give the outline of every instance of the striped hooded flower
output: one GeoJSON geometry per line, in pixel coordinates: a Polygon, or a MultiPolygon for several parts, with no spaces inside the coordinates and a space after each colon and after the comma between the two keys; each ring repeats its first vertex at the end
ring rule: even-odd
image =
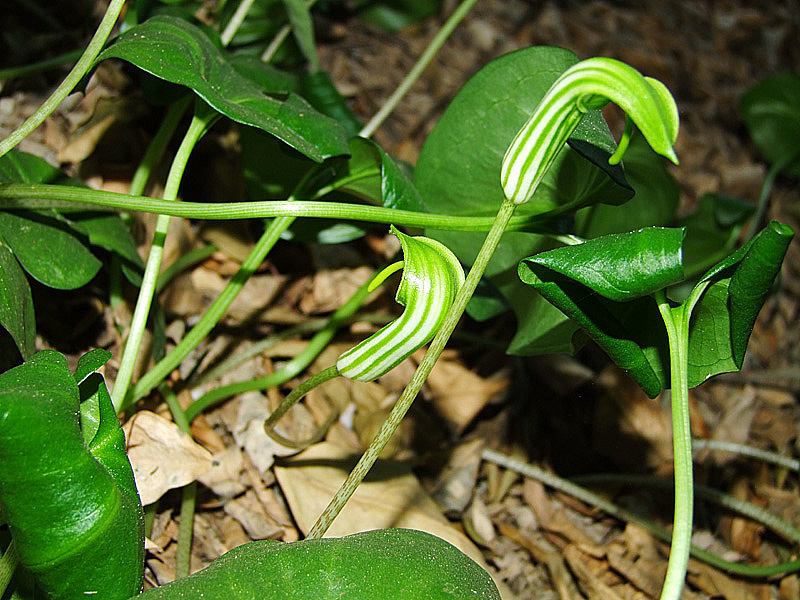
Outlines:
{"type": "Polygon", "coordinates": [[[396,366],[412,353],[431,340],[440,327],[456,293],[464,280],[463,268],[458,260],[446,246],[429,238],[407,236],[392,226],[392,231],[401,244],[405,260],[389,267],[374,278],[372,288],[376,287],[390,274],[400,268],[404,270],[396,296],[396,301],[405,307],[403,314],[397,319],[340,356],[336,365],[341,375],[354,380],[369,381],[376,379],[396,366]]]}
{"type": "Polygon", "coordinates": [[[589,110],[602,108],[611,100],[626,112],[626,128],[617,150],[608,161],[612,164],[619,162],[627,147],[634,123],[654,150],[678,164],[673,146],[677,137],[679,122],[677,107],[671,94],[664,84],[655,79],[643,76],[629,65],[613,59],[598,57],[579,62],[568,69],[556,80],[539,103],[534,113],[519,131],[504,155],[501,170],[501,183],[506,197],[516,204],[527,202],[584,114],[589,110]]]}

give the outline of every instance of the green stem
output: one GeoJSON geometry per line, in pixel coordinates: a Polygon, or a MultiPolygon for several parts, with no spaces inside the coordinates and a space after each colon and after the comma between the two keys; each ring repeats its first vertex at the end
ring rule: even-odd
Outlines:
{"type": "MultiPolygon", "coordinates": [[[[164,244],[169,226],[170,216],[160,215],[157,220],[153,238],[129,332],[119,369],[111,394],[114,407],[117,412],[124,408],[124,402],[133,373],[137,357],[154,295],[163,252],[164,244]]],[[[173,161],[165,184],[164,199],[172,202],[176,200],[179,187],[186,165],[194,147],[217,116],[206,110],[198,110],[192,120],[173,161]]]]}
{"type": "MultiPolygon", "coordinates": [[[[489,231],[495,217],[461,216],[425,213],[366,205],[318,201],[297,201],[293,200],[226,203],[173,202],[128,194],[68,186],[44,184],[0,184],[0,210],[50,208],[85,210],[87,204],[92,206],[134,212],[143,212],[197,219],[218,220],[268,218],[284,216],[298,218],[332,218],[431,229],[459,231],[489,231]]],[[[508,231],[540,231],[554,217],[561,209],[543,214],[514,216],[509,222],[508,231]]]]}
{"type": "Polygon", "coordinates": [[[317,539],[322,537],[373,465],[404,417],[445,347],[479,282],[514,212],[515,206],[511,201],[505,200],[501,205],[494,222],[463,284],[456,295],[453,304],[447,314],[441,327],[431,342],[429,348],[387,419],[369,446],[327,507],[309,532],[307,539],[317,539]]]}
{"type": "Polygon", "coordinates": [[[276,432],[274,428],[278,421],[301,399],[314,388],[340,375],[338,368],[333,365],[308,378],[293,390],[269,416],[264,424],[264,429],[268,436],[280,444],[289,448],[302,449],[322,439],[338,414],[333,409],[330,416],[322,426],[308,439],[299,441],[291,440],[276,432]]]}
{"type": "Polygon", "coordinates": [[[688,344],[690,315],[693,304],[689,302],[673,310],[663,292],[656,293],[656,300],[667,330],[670,350],[671,403],[673,434],[675,497],[673,531],[667,572],[660,600],[679,600],[684,586],[690,550],[693,518],[693,478],[688,389],[688,344]]]}
{"type": "Polygon", "coordinates": [[[149,180],[154,166],[159,162],[166,148],[168,142],[175,132],[181,118],[193,99],[193,94],[187,94],[185,97],[175,102],[170,106],[157,131],[150,143],[131,181],[128,194],[137,197],[142,195],[149,180]]]}
{"type": "Polygon", "coordinates": [[[254,0],[242,0],[228,23],[224,29],[220,36],[220,40],[223,46],[228,46],[232,40],[241,25],[254,2],[254,0]]]}
{"type": "MultiPolygon", "coordinates": [[[[640,516],[607,500],[603,497],[585,488],[538,467],[490,449],[484,449],[482,453],[483,459],[502,466],[541,482],[547,486],[574,497],[587,504],[595,507],[623,521],[635,524],[668,544],[672,537],[668,531],[640,516]]],[[[726,572],[747,577],[767,577],[800,570],[800,559],[773,565],[747,565],[726,560],[700,548],[691,545],[690,550],[692,556],[726,572]]],[[[630,476],[618,476],[628,482],[630,476]]]]}
{"type": "Polygon", "coordinates": [[[394,109],[416,81],[441,47],[449,37],[455,28],[467,14],[477,0],[463,0],[437,33],[413,67],[381,108],[363,128],[359,134],[364,137],[370,137],[394,109]]]}
{"type": "Polygon", "coordinates": [[[800,471],[800,461],[777,453],[762,449],[727,441],[707,439],[694,439],[692,443],[693,450],[697,451],[707,449],[713,451],[728,452],[762,460],[785,468],[795,472],[800,471]]]}
{"type": "Polygon", "coordinates": [[[174,277],[182,271],[212,256],[217,249],[213,243],[205,246],[192,250],[180,256],[160,273],[157,279],[156,286],[156,293],[160,292],[174,277]]]}
{"type": "Polygon", "coordinates": [[[0,144],[0,157],[4,155],[41,124],[71,92],[89,70],[103,47],[115,24],[125,0],[111,0],[105,14],[92,38],[81,57],[67,76],[51,95],[33,114],[4,140],[0,144]]]}
{"type": "Polygon", "coordinates": [[[290,226],[294,219],[290,217],[273,219],[237,272],[201,318],[177,346],[144,375],[129,391],[121,407],[126,408],[147,394],[155,387],[203,340],[225,313],[248,279],[253,274],[285,230],[290,226]]]}
{"type": "Polygon", "coordinates": [[[313,361],[329,344],[342,324],[354,314],[367,298],[369,281],[361,286],[349,300],[333,313],[323,328],[314,335],[304,350],[284,365],[281,369],[263,377],[252,380],[234,383],[219,387],[206,393],[191,404],[187,409],[187,416],[190,421],[203,411],[225,399],[244,392],[256,390],[261,390],[283,384],[299,374],[309,366],[313,361]]]}
{"type": "Polygon", "coordinates": [[[14,541],[12,540],[7,547],[0,560],[0,595],[2,597],[15,572],[19,561],[18,555],[14,541]]]}
{"type": "Polygon", "coordinates": [[[0,69],[0,81],[5,81],[40,73],[54,67],[58,66],[78,60],[86,49],[80,48],[33,63],[4,69],[0,69]]]}
{"type": "MultiPolygon", "coordinates": [[[[196,482],[192,482],[182,487],[182,495],[176,555],[176,580],[190,575],[191,552],[193,537],[193,528],[196,500],[196,482]]],[[[176,394],[167,384],[161,384],[160,390],[172,414],[174,422],[185,433],[191,437],[190,422],[181,406],[176,394]]]]}

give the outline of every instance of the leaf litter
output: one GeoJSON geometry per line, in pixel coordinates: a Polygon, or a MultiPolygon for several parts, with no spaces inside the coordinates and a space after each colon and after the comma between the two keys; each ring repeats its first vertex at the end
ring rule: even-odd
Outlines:
{"type": "MultiPolygon", "coordinates": [[[[486,565],[508,598],[657,598],[666,564],[666,546],[636,526],[619,522],[536,482],[479,460],[481,447],[496,447],[566,475],[602,471],[671,474],[671,445],[667,398],[649,399],[589,348],[575,358],[516,359],[513,369],[500,359],[492,370],[475,357],[487,351],[457,340],[434,373],[380,465],[333,528],[331,535],[401,524],[434,531],[486,565]],[[528,389],[516,384],[521,372],[528,378],[528,389]]],[[[708,7],[687,1],[620,6],[603,0],[577,4],[511,2],[479,4],[375,138],[388,151],[413,163],[424,138],[448,100],[474,69],[496,55],[532,44],[562,45],[582,55],[616,56],[665,81],[672,88],[685,115],[677,148],[683,164],[677,171],[685,209],[709,191],[755,198],[764,175],[763,163],[743,135],[735,109],[738,96],[768,69],[799,68],[796,23],[784,2],[765,2],[756,10],[741,0],[708,7]]],[[[253,539],[297,540],[308,530],[347,472],[345,466],[363,448],[414,370],[412,359],[371,385],[334,381],[319,390],[341,415],[325,441],[301,453],[277,445],[263,433],[263,418],[299,378],[278,389],[243,394],[204,414],[193,425],[194,443],[155,413],[141,411],[127,424],[130,453],[145,502],[161,497],[152,530],[147,578],[160,584],[172,580],[179,496],[169,490],[196,479],[201,482],[191,569],[197,570],[231,548],[253,539]]],[[[787,258],[782,291],[761,311],[744,371],[706,383],[692,393],[694,432],[704,437],[772,449],[783,454],[800,453],[798,430],[800,257],[795,243],[787,258]]],[[[300,280],[271,258],[249,284],[225,325],[180,368],[181,379],[290,324],[335,310],[390,252],[394,239],[372,234],[364,245],[351,244],[345,252],[373,253],[370,268],[337,261],[300,280]]],[[[85,101],[68,102],[25,142],[28,151],[74,164],[97,188],[125,190],[139,151],[131,148],[127,168],[101,160],[104,139],[118,128],[133,129],[116,102],[125,80],[100,70],[85,101]]],[[[363,118],[373,115],[441,23],[434,17],[391,37],[356,21],[320,47],[320,60],[363,118]]],[[[798,475],[728,453],[704,451],[696,455],[697,477],[735,496],[763,506],[800,527],[798,475]]],[[[208,227],[202,235],[221,249],[215,256],[178,278],[161,299],[179,337],[216,296],[252,241],[241,231],[208,227]]],[[[694,542],[730,558],[777,562],[778,547],[759,525],[700,504],[694,542]]],[[[744,581],[692,560],[685,598],[767,599],[795,600],[800,592],[797,574],[765,581],[744,581]]],[[[602,489],[617,502],[668,526],[672,510],[662,494],[629,486],[602,489]]],[[[250,379],[278,369],[305,347],[302,342],[287,340],[225,375],[224,382],[250,379]]],[[[0,136],[38,105],[38,97],[17,92],[2,99],[0,136]]],[[[800,220],[796,186],[779,180],[771,214],[796,226],[800,220]]],[[[339,352],[376,325],[363,321],[346,327],[310,371],[330,366],[339,352]]],[[[291,434],[302,438],[322,419],[313,397],[294,411],[291,434]]],[[[190,222],[173,218],[179,235],[171,235],[178,253],[202,243],[190,222]]],[[[121,340],[109,315],[103,338],[118,357],[121,340]]],[[[501,322],[481,326],[483,335],[504,339],[501,322]]],[[[368,309],[395,310],[387,293],[368,309]]]]}

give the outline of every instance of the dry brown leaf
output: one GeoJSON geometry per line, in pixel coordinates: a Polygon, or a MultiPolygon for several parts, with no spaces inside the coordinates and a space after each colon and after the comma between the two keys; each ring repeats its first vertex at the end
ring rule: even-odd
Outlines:
{"type": "Polygon", "coordinates": [[[319,270],[313,277],[310,289],[301,298],[298,305],[299,310],[305,314],[317,314],[336,310],[352,297],[359,287],[372,277],[374,270],[368,267],[364,266],[352,269],[319,270]]]}
{"type": "MultiPolygon", "coordinates": [[[[358,488],[326,534],[330,537],[342,536],[373,529],[396,527],[412,528],[428,532],[448,541],[477,562],[484,565],[481,553],[469,539],[450,525],[432,498],[424,491],[411,471],[401,463],[379,460],[372,469],[369,476],[358,488]]],[[[307,533],[342,483],[355,462],[355,457],[345,450],[326,441],[312,446],[275,468],[275,473],[295,520],[302,531],[307,533]]]]}
{"type": "Polygon", "coordinates": [[[443,508],[446,514],[458,516],[468,504],[472,495],[477,479],[481,462],[481,451],[484,445],[482,440],[478,439],[460,444],[454,448],[437,482],[434,497],[443,508]]]}
{"type": "Polygon", "coordinates": [[[569,544],[563,551],[563,555],[566,560],[568,565],[579,581],[580,586],[587,596],[593,600],[622,600],[618,594],[609,586],[602,582],[598,576],[587,566],[587,561],[591,558],[581,552],[575,545],[569,544]]]}
{"type": "Polygon", "coordinates": [[[197,479],[208,487],[218,496],[222,498],[232,498],[245,491],[245,486],[241,483],[240,476],[243,469],[243,458],[240,449],[236,446],[231,446],[212,455],[212,467],[197,479]]]}
{"type": "Polygon", "coordinates": [[[245,494],[225,503],[224,512],[240,522],[251,539],[280,539],[285,531],[274,519],[270,518],[253,490],[248,490],[245,494]]]}
{"type": "Polygon", "coordinates": [[[743,581],[739,578],[733,578],[711,566],[696,560],[690,560],[687,580],[693,585],[702,591],[712,596],[724,598],[726,600],[770,600],[770,585],[765,583],[751,583],[743,581]]]}
{"type": "Polygon", "coordinates": [[[143,506],[154,502],[170,489],[181,487],[195,480],[210,469],[213,461],[210,453],[178,428],[175,424],[149,411],[139,411],[126,423],[125,428],[129,458],[133,469],[137,487],[143,506]]]}
{"type": "MultiPolygon", "coordinates": [[[[445,352],[433,368],[426,382],[426,387],[430,391],[435,408],[457,432],[462,431],[483,408],[496,396],[508,387],[510,381],[506,379],[484,379],[468,369],[460,362],[454,359],[452,353],[445,352]]],[[[424,351],[418,351],[413,357],[419,361],[423,357],[424,351]]]]}

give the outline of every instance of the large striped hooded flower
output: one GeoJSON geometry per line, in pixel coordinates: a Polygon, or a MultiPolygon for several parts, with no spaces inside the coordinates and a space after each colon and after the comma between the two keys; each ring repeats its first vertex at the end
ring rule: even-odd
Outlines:
{"type": "Polygon", "coordinates": [[[653,150],[678,164],[673,147],[678,134],[679,116],[675,101],[666,86],[658,80],[643,76],[629,65],[610,58],[597,57],[578,62],[563,73],[548,90],[529,119],[519,131],[504,155],[501,170],[501,183],[506,197],[516,204],[527,202],[584,114],[589,110],[602,108],[611,100],[626,112],[626,130],[618,149],[608,162],[613,164],[619,161],[627,146],[633,123],[637,126],[653,150]]]}
{"type": "MultiPolygon", "coordinates": [[[[465,278],[462,266],[452,252],[442,244],[429,238],[407,236],[392,226],[392,232],[400,241],[404,257],[402,278],[395,299],[406,308],[400,317],[340,356],[336,365],[340,374],[348,378],[361,381],[371,381],[391,370],[412,353],[431,340],[442,324],[445,316],[465,278]]],[[[398,267],[394,266],[377,275],[373,282],[373,287],[378,285],[398,267]]]]}

